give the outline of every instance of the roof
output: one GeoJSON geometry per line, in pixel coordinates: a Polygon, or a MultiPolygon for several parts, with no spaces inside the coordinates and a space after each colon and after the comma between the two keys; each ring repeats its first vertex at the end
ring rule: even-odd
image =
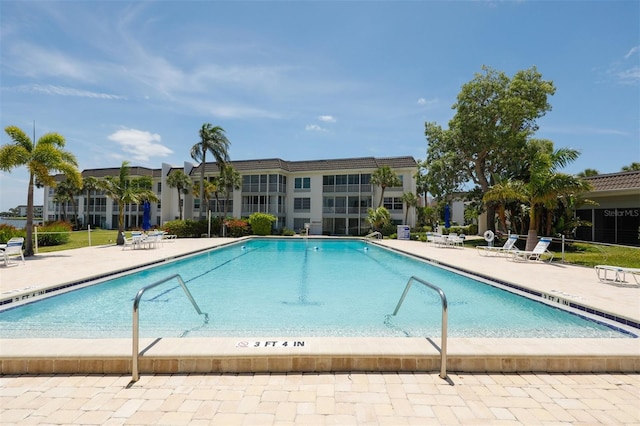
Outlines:
{"type": "Polygon", "coordinates": [[[608,191],[623,190],[636,189],[640,190],[640,171],[632,171],[628,172],[621,172],[609,174],[604,174],[582,178],[590,183],[593,189],[592,192],[601,191],[608,191]]]}
{"type": "MultiPolygon", "coordinates": [[[[230,161],[231,166],[239,172],[246,171],[269,170],[282,170],[290,172],[320,171],[325,170],[347,170],[370,169],[376,169],[383,166],[388,166],[392,168],[413,168],[417,167],[417,162],[412,156],[404,156],[402,157],[386,157],[382,158],[368,157],[340,159],[313,160],[303,161],[288,161],[277,158],[269,159],[230,161]]],[[[219,173],[219,168],[217,163],[214,162],[205,164],[205,173],[219,173]]],[[[199,173],[200,165],[193,168],[191,173],[195,174],[199,173]]]]}

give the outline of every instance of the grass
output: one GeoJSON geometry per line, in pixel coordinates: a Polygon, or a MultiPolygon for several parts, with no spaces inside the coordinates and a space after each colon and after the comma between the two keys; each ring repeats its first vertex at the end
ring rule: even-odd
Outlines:
{"type": "MultiPolygon", "coordinates": [[[[592,267],[599,265],[611,265],[630,268],[640,268],[640,247],[619,246],[599,244],[583,243],[565,243],[564,263],[592,267]]],[[[554,243],[550,247],[550,251],[554,253],[554,262],[562,262],[563,260],[561,243],[554,243]]],[[[482,239],[476,239],[465,241],[465,246],[470,247],[488,244],[482,239]]],[[[519,240],[517,245],[520,249],[524,249],[524,240],[519,240]]],[[[494,243],[497,246],[501,246],[504,241],[494,243]]]]}
{"type": "Polygon", "coordinates": [[[96,229],[91,231],[91,244],[89,244],[89,234],[87,230],[71,232],[69,242],[60,245],[52,246],[38,247],[38,253],[43,253],[80,248],[92,246],[111,245],[115,245],[117,237],[117,230],[108,230],[96,229]]]}
{"type": "MultiPolygon", "coordinates": [[[[565,246],[564,263],[591,267],[602,264],[633,268],[640,268],[640,248],[636,247],[617,246],[585,243],[567,243],[565,246]]],[[[76,231],[71,233],[70,239],[68,243],[56,246],[44,247],[39,247],[37,252],[42,253],[86,247],[89,247],[89,237],[87,231],[76,231]]],[[[98,229],[91,231],[91,246],[114,245],[118,234],[116,230],[104,230],[98,229]]],[[[551,251],[555,253],[554,261],[562,262],[562,247],[558,244],[552,244],[551,251]]],[[[464,242],[466,247],[474,247],[478,245],[487,245],[483,239],[470,239],[464,242]]],[[[519,241],[519,246],[523,245],[523,241],[519,241]]],[[[503,242],[496,242],[500,246],[503,242]]]]}

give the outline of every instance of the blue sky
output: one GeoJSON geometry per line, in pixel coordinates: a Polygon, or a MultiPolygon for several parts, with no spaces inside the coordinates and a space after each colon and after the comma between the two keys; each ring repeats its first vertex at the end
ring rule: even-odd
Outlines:
{"type": "MultiPolygon", "coordinates": [[[[0,125],[16,125],[32,136],[35,121],[36,140],[46,132],[57,132],[66,137],[66,148],[76,155],[81,169],[119,166],[124,159],[135,165],[157,168],[164,162],[179,166],[190,160],[189,150],[198,140],[198,130],[205,121],[223,127],[231,143],[231,160],[279,157],[288,160],[411,155],[420,160],[426,157],[425,121],[436,122],[446,128],[454,112],[451,108],[462,86],[486,65],[509,75],[535,65],[546,80],[552,80],[558,90],[550,99],[553,108],[540,122],[537,137],[551,139],[557,146],[581,150],[580,159],[564,170],[573,174],[590,167],[609,174],[640,158],[640,1],[299,1],[140,2],[104,1],[0,1],[0,125]]],[[[1,211],[26,203],[27,173],[24,167],[1,173],[1,211]]],[[[3,130],[0,144],[12,142],[3,130]]],[[[36,192],[36,203],[42,203],[42,190],[36,192]]]]}

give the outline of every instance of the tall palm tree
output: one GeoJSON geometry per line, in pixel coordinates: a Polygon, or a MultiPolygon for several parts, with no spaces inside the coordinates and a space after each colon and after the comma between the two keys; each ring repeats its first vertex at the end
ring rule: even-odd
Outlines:
{"type": "Polygon", "coordinates": [[[72,153],[64,150],[65,140],[62,135],[55,133],[47,133],[36,141],[32,141],[21,129],[15,126],[9,126],[4,129],[13,142],[0,146],[0,170],[10,172],[14,167],[26,166],[29,173],[29,178],[27,196],[27,211],[25,247],[24,256],[33,256],[33,244],[34,186],[35,182],[52,187],[56,186],[55,178],[50,174],[55,171],[62,172],[69,179],[80,184],[81,178],[76,158],[72,153]]]}
{"type": "Polygon", "coordinates": [[[181,170],[178,170],[173,172],[167,177],[166,182],[168,186],[172,188],[176,188],[178,192],[178,196],[179,218],[181,221],[183,218],[183,211],[182,194],[188,194],[192,184],[191,178],[181,170]]]}
{"type": "Polygon", "coordinates": [[[535,153],[534,160],[530,164],[530,175],[528,181],[514,179],[501,182],[493,186],[483,197],[483,201],[518,201],[528,205],[529,225],[527,236],[526,250],[532,250],[537,242],[537,233],[540,223],[540,214],[543,208],[551,208],[557,206],[558,201],[564,198],[585,192],[590,189],[590,185],[581,178],[576,176],[557,172],[558,168],[564,166],[578,157],[579,153],[575,150],[564,148],[553,151],[553,144],[549,141],[530,141],[538,145],[538,149],[535,153]]]}
{"type": "Polygon", "coordinates": [[[151,201],[155,202],[159,200],[152,189],[151,177],[140,177],[133,179],[129,179],[129,162],[123,160],[118,177],[108,176],[98,183],[100,187],[108,197],[113,199],[118,205],[119,209],[118,232],[116,243],[120,245],[124,244],[123,232],[124,230],[124,218],[125,204],[141,204],[145,201],[151,201]]]}
{"type": "Polygon", "coordinates": [[[371,184],[375,185],[379,185],[381,188],[381,194],[379,203],[377,207],[381,207],[383,202],[385,189],[388,187],[392,187],[401,186],[402,182],[395,172],[388,166],[383,166],[373,171],[371,178],[371,184]]]}
{"type": "Polygon", "coordinates": [[[225,165],[227,166],[222,167],[219,178],[218,177],[219,184],[225,196],[225,206],[224,217],[228,216],[229,208],[229,202],[230,194],[235,190],[239,190],[241,187],[241,178],[239,172],[229,165],[225,165]]]}
{"type": "Polygon", "coordinates": [[[91,192],[99,189],[98,179],[92,176],[88,176],[83,179],[83,184],[82,191],[86,192],[87,198],[86,208],[85,213],[85,225],[94,224],[90,220],[90,213],[89,213],[91,197],[91,192]]]}
{"type": "Polygon", "coordinates": [[[388,210],[384,207],[379,207],[376,209],[368,208],[368,215],[366,219],[371,226],[373,230],[377,231],[382,233],[382,231],[387,225],[391,223],[391,216],[388,210]]]}
{"type": "MultiPolygon", "coordinates": [[[[207,151],[211,152],[215,159],[216,163],[221,167],[229,161],[228,151],[230,143],[226,136],[223,128],[218,126],[213,126],[209,123],[204,123],[199,131],[200,141],[192,146],[190,154],[193,159],[200,162],[200,182],[204,182],[206,158],[207,151]]],[[[199,196],[200,200],[199,218],[203,220],[205,211],[203,207],[203,199],[205,186],[201,184],[199,196]]]]}
{"type": "Polygon", "coordinates": [[[410,208],[414,208],[418,206],[418,200],[417,195],[411,192],[407,192],[402,194],[402,201],[405,205],[405,217],[404,222],[405,226],[407,224],[409,210],[410,208]]]}

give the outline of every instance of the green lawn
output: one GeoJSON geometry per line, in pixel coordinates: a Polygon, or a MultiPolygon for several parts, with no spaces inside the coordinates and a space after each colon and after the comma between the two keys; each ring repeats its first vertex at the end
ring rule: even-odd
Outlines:
{"type": "Polygon", "coordinates": [[[44,253],[85,247],[92,246],[108,245],[111,244],[115,245],[117,237],[117,230],[107,230],[95,229],[97,230],[92,230],[90,234],[91,244],[89,244],[89,234],[87,230],[70,232],[70,239],[68,243],[56,246],[38,247],[38,253],[44,253]]]}
{"type": "MultiPolygon", "coordinates": [[[[564,263],[580,265],[591,267],[601,264],[611,265],[634,268],[640,268],[640,248],[634,247],[609,246],[605,245],[582,243],[565,244],[564,263]]],[[[38,252],[43,253],[85,247],[89,247],[89,237],[87,231],[77,231],[71,233],[70,241],[62,245],[46,247],[39,247],[38,252]]],[[[99,229],[91,231],[91,246],[115,244],[117,234],[117,230],[104,230],[99,229]]],[[[554,261],[562,261],[561,244],[553,244],[551,249],[555,254],[554,261]]],[[[465,240],[465,247],[474,247],[478,245],[487,245],[483,239],[465,240]]],[[[519,246],[524,242],[520,241],[519,246]]]]}

